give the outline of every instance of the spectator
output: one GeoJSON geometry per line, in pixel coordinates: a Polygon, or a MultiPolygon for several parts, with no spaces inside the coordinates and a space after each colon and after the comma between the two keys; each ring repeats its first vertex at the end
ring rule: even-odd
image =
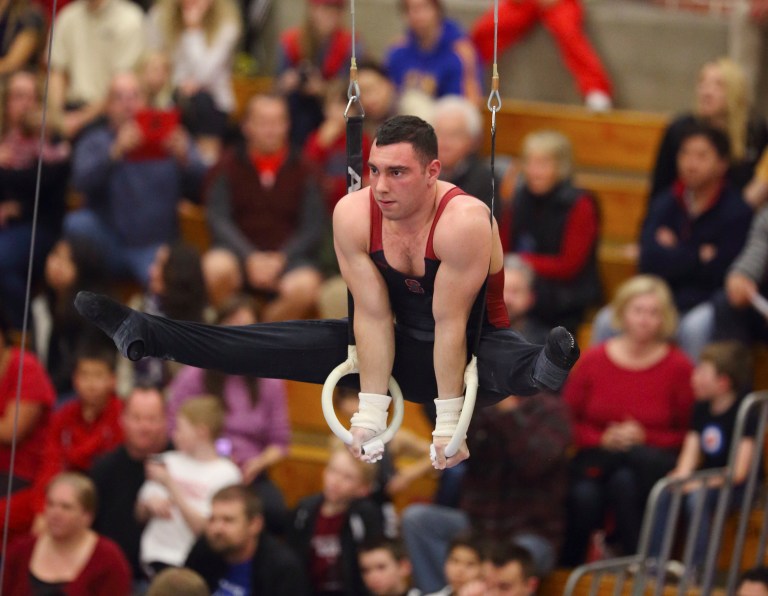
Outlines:
{"type": "Polygon", "coordinates": [[[590,193],[572,185],[572,150],[570,142],[564,135],[553,131],[539,131],[527,135],[523,144],[522,178],[516,188],[512,201],[503,214],[500,226],[506,252],[517,252],[537,273],[533,289],[537,299],[531,313],[548,326],[562,325],[574,332],[582,321],[587,307],[596,303],[601,296],[596,254],[599,231],[599,217],[596,202],[590,193]]]}
{"type": "Polygon", "coordinates": [[[755,168],[754,174],[752,178],[744,189],[744,199],[753,209],[757,210],[768,202],[768,149],[764,149],[762,154],[755,168]]]}
{"type": "Polygon", "coordinates": [[[390,117],[396,115],[398,99],[397,90],[386,69],[378,62],[369,59],[358,60],[358,82],[360,90],[360,100],[365,110],[364,129],[371,137],[375,136],[375,132],[381,124],[390,117]]]}
{"type": "MultiPolygon", "coordinates": [[[[739,444],[733,445],[737,416],[741,401],[751,383],[751,354],[746,346],[733,342],[709,343],[704,349],[692,375],[691,382],[696,402],[694,406],[691,424],[674,468],[667,476],[674,479],[685,479],[697,470],[728,467],[731,450],[736,449],[736,454],[731,472],[734,491],[731,496],[731,508],[742,502],[749,469],[755,456],[756,418],[749,419],[739,444]]],[[[683,490],[686,516],[691,519],[698,507],[702,508],[697,522],[690,567],[684,571],[697,583],[703,570],[710,539],[710,532],[722,485],[717,479],[711,479],[700,493],[683,490]]],[[[671,493],[663,493],[654,523],[650,555],[660,555],[666,528],[670,526],[669,513],[671,493]]]]}
{"type": "Polygon", "coordinates": [[[659,275],[670,285],[678,309],[683,315],[678,335],[680,345],[692,359],[696,359],[712,333],[713,308],[710,301],[723,284],[727,270],[744,245],[753,212],[744,202],[739,192],[725,182],[725,174],[728,167],[729,149],[727,135],[718,129],[703,125],[691,128],[682,135],[678,157],[679,182],[656,197],[642,227],[639,268],[643,272],[659,275]]]}
{"type": "Polygon", "coordinates": [[[576,452],[570,463],[570,479],[567,502],[567,523],[561,564],[573,567],[584,562],[591,533],[602,526],[607,511],[612,511],[615,527],[608,542],[617,545],[620,553],[627,555],[635,553],[646,499],[654,483],[672,469],[689,423],[693,402],[690,383],[692,366],[686,356],[669,341],[676,327],[676,314],[671,293],[662,279],[642,274],[632,278],[620,286],[612,303],[613,320],[622,333],[585,352],[564,386],[563,397],[571,412],[576,452]]]}
{"type": "Polygon", "coordinates": [[[35,479],[35,488],[38,496],[37,511],[43,511],[46,488],[51,479],[62,471],[88,472],[96,458],[116,448],[123,440],[120,420],[123,403],[115,394],[116,351],[113,346],[100,339],[82,345],[78,350],[73,378],[76,398],[66,403],[53,414],[44,445],[41,464],[35,479]]]}
{"type": "Polygon", "coordinates": [[[495,405],[475,412],[467,439],[472,456],[466,463],[467,468],[461,484],[460,509],[418,504],[408,507],[403,514],[402,529],[414,568],[415,584],[426,591],[438,590],[445,582],[441,572],[450,540],[460,533],[468,531],[491,540],[512,540],[524,546],[534,554],[538,574],[543,575],[554,569],[558,549],[563,539],[567,454],[571,436],[567,411],[560,397],[548,394],[542,394],[532,397],[520,398],[511,396],[495,405]]]}
{"type": "Polygon", "coordinates": [[[459,535],[450,542],[445,558],[444,569],[447,585],[438,591],[430,593],[426,596],[449,596],[461,594],[466,587],[481,578],[482,551],[477,539],[464,535],[459,535]]]}
{"type": "MultiPolygon", "coordinates": [[[[302,147],[308,135],[319,126],[323,119],[322,102],[328,82],[343,75],[350,62],[352,47],[352,37],[350,32],[344,28],[344,0],[307,0],[305,17],[303,25],[283,31],[280,39],[278,65],[278,90],[287,97],[290,116],[290,141],[292,146],[298,148],[302,147]]],[[[357,57],[362,54],[361,48],[355,39],[357,57]]]]}
{"type": "Polygon", "coordinates": [[[768,22],[768,4],[763,0],[734,0],[732,7],[729,26],[728,45],[728,52],[731,59],[741,67],[747,80],[748,90],[751,96],[756,96],[759,88],[763,50],[765,46],[766,26],[768,22]]]}
{"type": "Polygon", "coordinates": [[[754,217],[746,243],[742,251],[730,267],[725,282],[725,292],[715,298],[715,338],[737,340],[746,343],[756,339],[768,342],[768,321],[764,315],[749,307],[759,294],[768,295],[768,208],[764,208],[754,217]]]}
{"type": "MultiPolygon", "coordinates": [[[[3,103],[3,133],[0,139],[0,253],[4,256],[0,261],[0,299],[7,311],[7,315],[14,328],[22,329],[31,241],[34,236],[34,272],[39,270],[47,254],[60,234],[65,208],[65,196],[69,166],[69,144],[52,142],[48,134],[40,147],[41,96],[37,76],[29,71],[20,71],[9,76],[3,103]],[[33,222],[39,157],[42,161],[38,216],[36,229],[33,236],[33,222]]],[[[33,283],[40,278],[36,273],[33,283]]],[[[0,72],[3,61],[0,57],[0,72]]]]}
{"type": "MultiPolygon", "coordinates": [[[[384,534],[389,538],[397,537],[399,530],[399,522],[394,504],[395,495],[403,492],[417,480],[433,472],[433,468],[429,456],[430,445],[428,441],[411,430],[401,427],[388,444],[387,448],[378,463],[376,478],[371,497],[381,508],[384,521],[384,534]]],[[[359,408],[358,392],[353,388],[338,386],[334,395],[334,407],[342,416],[342,420],[349,421],[359,408]]]]}
{"type": "Polygon", "coordinates": [[[167,452],[148,460],[145,465],[147,481],[139,492],[136,505],[136,518],[148,524],[142,533],[140,559],[150,576],[169,566],[182,566],[197,536],[201,534],[210,511],[211,497],[218,489],[241,480],[240,470],[231,462],[217,454],[215,443],[223,424],[223,412],[218,399],[208,396],[202,396],[188,401],[180,408],[173,434],[173,440],[176,450],[167,452]]]}
{"type": "Polygon", "coordinates": [[[157,575],[152,582],[145,596],[210,596],[210,592],[204,580],[200,575],[189,569],[183,568],[168,568],[157,575]]]}
{"type": "MultiPolygon", "coordinates": [[[[129,303],[134,308],[153,315],[188,321],[201,322],[206,321],[207,305],[207,296],[199,251],[193,246],[179,240],[171,245],[163,244],[158,248],[149,270],[149,280],[147,290],[143,296],[137,296],[129,303]]],[[[155,359],[149,359],[131,363],[124,360],[125,369],[121,371],[121,383],[162,386],[166,386],[181,369],[181,364],[155,359]]]]}
{"type": "Polygon", "coordinates": [[[184,125],[196,139],[200,153],[206,163],[211,164],[217,160],[230,115],[236,106],[231,77],[233,58],[243,25],[238,4],[232,0],[163,0],[152,5],[147,18],[147,44],[150,49],[162,50],[170,57],[172,66],[171,80],[184,125]]]}
{"type": "Polygon", "coordinates": [[[530,314],[536,299],[534,288],[535,274],[531,266],[516,254],[507,254],[504,261],[504,301],[510,321],[510,328],[517,332],[530,342],[536,344],[544,344],[549,330],[547,326],[530,314]]]}
{"type": "Polygon", "coordinates": [[[54,122],[58,122],[63,136],[72,139],[103,114],[109,103],[110,87],[116,74],[132,71],[137,65],[144,48],[144,15],[140,7],[129,0],[74,0],[60,11],[53,26],[56,32],[52,40],[50,64],[51,75],[50,79],[49,102],[54,122]]]}
{"type": "Polygon", "coordinates": [[[243,291],[244,283],[242,270],[237,256],[229,250],[221,248],[211,248],[202,255],[201,263],[208,301],[211,307],[216,310],[221,308],[243,291]]]}
{"type": "Polygon", "coordinates": [[[328,221],[319,190],[307,164],[289,150],[287,136],[289,123],[287,105],[279,96],[258,95],[250,100],[242,127],[246,143],[227,153],[212,174],[208,190],[208,220],[214,243],[235,253],[244,267],[248,286],[272,298],[263,311],[263,320],[270,321],[301,318],[315,305],[322,277],[316,266],[316,252],[326,233],[328,221]]]}
{"type": "MultiPolygon", "coordinates": [[[[485,558],[483,564],[483,587],[485,596],[533,596],[537,591],[540,579],[537,575],[531,556],[524,548],[513,544],[501,542],[493,546],[485,558]]],[[[472,596],[471,592],[466,596],[472,596]]]]}
{"type": "Polygon", "coordinates": [[[736,595],[739,596],[768,596],[768,569],[764,566],[758,566],[743,572],[739,578],[736,595]]]}
{"type": "Polygon", "coordinates": [[[51,411],[55,400],[55,393],[49,378],[35,356],[12,345],[10,341],[9,326],[0,315],[0,507],[3,525],[12,536],[29,531],[34,515],[34,499],[31,487],[42,463],[43,445],[50,420],[51,411]],[[6,518],[7,497],[9,486],[12,492],[10,507],[10,515],[6,518]],[[15,455],[11,477],[12,454],[15,455]],[[23,368],[23,375],[19,375],[19,368],[23,368]],[[20,400],[17,405],[17,389],[20,400]],[[21,387],[17,386],[21,378],[21,387]]]}
{"type": "Polygon", "coordinates": [[[540,21],[553,36],[565,63],[575,80],[588,108],[600,112],[612,109],[612,84],[599,57],[584,33],[583,8],[580,0],[506,0],[499,3],[498,11],[498,48],[494,44],[494,10],[488,10],[475,22],[471,35],[474,44],[484,63],[490,63],[494,56],[494,49],[500,53],[517,42],[540,21]]]}
{"type": "Polygon", "coordinates": [[[364,543],[358,550],[358,558],[364,582],[369,594],[373,596],[420,596],[421,592],[415,588],[409,589],[411,568],[407,553],[401,541],[389,539],[385,539],[364,543]]]}
{"type": "Polygon", "coordinates": [[[145,480],[145,462],[147,458],[168,449],[168,438],[166,427],[165,403],[162,393],[154,388],[136,387],[126,399],[121,416],[121,422],[124,438],[124,443],[95,462],[91,471],[91,476],[100,496],[94,522],[94,530],[111,539],[121,548],[131,567],[135,584],[140,586],[146,581],[139,562],[139,549],[143,525],[137,521],[134,514],[137,495],[145,480]]]}
{"type": "MultiPolygon", "coordinates": [[[[438,142],[438,157],[442,166],[440,178],[456,185],[470,195],[478,198],[490,206],[493,189],[493,181],[490,168],[480,156],[479,151],[482,140],[482,118],[475,104],[465,98],[458,96],[444,96],[434,104],[433,123],[438,142]]],[[[501,201],[495,203],[497,215],[500,213],[501,201]]],[[[499,184],[498,177],[495,182],[497,188],[499,184]]]]}
{"type": "MultiPolygon", "coordinates": [[[[207,393],[220,399],[225,412],[221,442],[226,445],[225,450],[242,472],[243,483],[252,486],[260,497],[268,530],[274,534],[281,534],[285,529],[288,512],[282,493],[269,476],[269,469],[283,459],[287,454],[290,440],[290,423],[288,417],[285,382],[281,380],[231,376],[214,371],[185,367],[177,375],[168,389],[169,409],[169,423],[173,426],[179,408],[192,397],[207,393]]],[[[255,303],[251,298],[241,295],[230,301],[217,315],[217,324],[230,326],[237,325],[248,325],[257,322],[255,303]]]]}
{"type": "Polygon", "coordinates": [[[39,4],[25,0],[7,0],[0,8],[0,28],[5,32],[0,49],[0,76],[6,77],[14,73],[24,69],[37,67],[40,59],[40,50],[43,46],[46,29],[46,19],[39,4]]]}
{"type": "Polygon", "coordinates": [[[82,239],[60,239],[46,257],[42,290],[32,302],[31,309],[35,351],[51,378],[60,402],[73,396],[72,382],[78,345],[83,341],[95,336],[86,321],[75,311],[74,300],[76,292],[87,289],[98,292],[107,292],[106,264],[101,250],[82,239]]]}
{"type": "Polygon", "coordinates": [[[482,100],[479,61],[473,45],[458,23],[446,17],[442,0],[400,0],[399,4],[407,27],[405,39],[388,50],[385,62],[386,67],[401,95],[413,92],[436,98],[451,94],[462,95],[479,105],[482,100]]]}
{"type": "Polygon", "coordinates": [[[31,535],[19,539],[9,547],[5,561],[4,592],[16,596],[32,596],[43,593],[64,593],[74,596],[128,596],[130,592],[130,570],[127,561],[115,543],[90,529],[94,516],[97,497],[95,487],[89,479],[77,473],[63,472],[55,477],[48,486],[44,514],[46,530],[38,536],[31,535]]]}
{"type": "Polygon", "coordinates": [[[674,184],[680,174],[679,153],[683,135],[698,119],[722,130],[728,137],[731,162],[728,172],[728,180],[737,189],[742,190],[752,177],[756,163],[768,143],[768,129],[764,119],[750,114],[751,105],[748,99],[749,95],[744,74],[737,64],[725,57],[705,64],[700,71],[696,92],[696,99],[693,111],[679,116],[668,125],[660,144],[652,177],[650,200],[653,201],[674,184]]]}
{"type": "Polygon", "coordinates": [[[198,188],[205,169],[184,130],[178,127],[166,131],[160,140],[150,137],[136,118],[144,103],[138,79],[133,73],[116,74],[110,84],[107,103],[107,123],[93,128],[78,142],[73,159],[73,186],[86,195],[86,207],[67,215],[65,222],[65,236],[70,237],[85,237],[108,255],[108,265],[112,275],[136,280],[146,287],[148,282],[149,268],[159,247],[176,239],[178,235],[177,204],[185,194],[198,188]]]}
{"type": "Polygon", "coordinates": [[[147,107],[158,110],[170,110],[175,108],[176,104],[173,95],[173,87],[171,77],[172,66],[171,61],[167,53],[161,50],[148,50],[144,54],[138,68],[138,75],[142,88],[142,92],[146,100],[147,107]]]}
{"type": "MultiPolygon", "coordinates": [[[[323,190],[324,199],[330,215],[338,200],[348,193],[347,182],[346,127],[345,111],[348,103],[347,94],[347,86],[340,80],[336,80],[327,86],[324,104],[324,118],[317,129],[309,134],[303,149],[303,157],[309,163],[314,165],[323,190]]],[[[367,163],[371,142],[367,134],[363,133],[362,143],[363,173],[367,168],[367,163]]]]}
{"type": "Polygon", "coordinates": [[[309,593],[306,575],[295,555],[291,550],[264,530],[264,522],[260,499],[250,489],[242,485],[233,485],[218,490],[212,497],[211,514],[207,522],[204,535],[194,545],[185,564],[202,575],[211,591],[217,594],[280,594],[300,596],[309,593]]]}
{"type": "Polygon", "coordinates": [[[368,499],[376,473],[375,466],[355,459],[343,444],[335,444],[323,474],[323,492],[302,499],[294,510],[292,525],[288,533],[288,542],[296,552],[309,576],[316,595],[340,595],[353,596],[366,593],[357,557],[357,547],[365,541],[381,537],[382,533],[381,515],[376,505],[368,499]]]}

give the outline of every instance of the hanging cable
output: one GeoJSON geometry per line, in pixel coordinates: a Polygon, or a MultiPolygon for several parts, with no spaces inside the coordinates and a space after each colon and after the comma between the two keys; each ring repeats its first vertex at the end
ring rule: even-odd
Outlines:
{"type": "MultiPolygon", "coordinates": [[[[445,448],[444,453],[446,458],[454,456],[458,451],[466,436],[474,410],[478,385],[477,356],[483,328],[488,279],[487,277],[478,296],[480,307],[477,311],[476,331],[473,340],[472,357],[464,372],[465,395],[461,413],[453,436],[445,448]]],[[[494,56],[493,60],[491,90],[486,104],[491,114],[491,148],[490,159],[491,181],[490,212],[491,242],[491,250],[493,250],[493,229],[495,202],[495,163],[496,141],[496,113],[501,109],[501,98],[499,92],[499,78],[497,62],[498,36],[498,0],[494,0],[494,56]]]]}
{"type": "MultiPolygon", "coordinates": [[[[348,101],[344,114],[346,121],[347,192],[351,193],[362,188],[363,166],[363,125],[365,113],[361,100],[356,59],[355,18],[355,1],[351,0],[350,5],[352,45],[350,67],[350,81],[347,93],[348,101]],[[351,113],[356,106],[356,115],[351,113]]],[[[340,379],[344,376],[358,372],[358,361],[354,331],[354,302],[351,294],[348,290],[348,358],[331,372],[324,383],[321,395],[321,403],[324,416],[332,432],[346,444],[351,444],[353,439],[351,433],[338,420],[333,405],[333,392],[340,379]]],[[[363,445],[363,452],[374,461],[382,457],[384,450],[384,444],[390,441],[401,425],[404,415],[404,401],[401,390],[395,379],[390,376],[388,387],[393,400],[393,415],[389,426],[379,435],[374,437],[363,445]]]]}
{"type": "MultiPolygon", "coordinates": [[[[57,10],[57,0],[53,0],[46,64],[47,64],[43,95],[42,112],[34,198],[30,245],[30,253],[27,274],[25,298],[20,349],[23,355],[26,346],[34,257],[37,226],[41,188],[43,151],[47,121],[50,67],[54,27],[57,10]]],[[[12,434],[9,471],[4,516],[1,553],[6,554],[8,543],[10,510],[17,444],[19,412],[21,399],[21,389],[24,371],[24,357],[20,358],[15,397],[15,408],[12,434]]],[[[0,560],[0,596],[3,596],[3,587],[7,557],[3,556],[0,560]]]]}

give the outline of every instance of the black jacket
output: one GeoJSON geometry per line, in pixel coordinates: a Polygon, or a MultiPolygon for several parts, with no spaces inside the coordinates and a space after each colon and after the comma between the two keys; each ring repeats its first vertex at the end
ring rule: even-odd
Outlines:
{"type": "MultiPolygon", "coordinates": [[[[370,499],[359,499],[351,503],[342,531],[341,540],[341,554],[345,593],[350,596],[357,596],[367,593],[358,564],[357,548],[360,544],[383,536],[383,522],[380,508],[370,499]]],[[[289,543],[300,558],[305,569],[309,569],[311,558],[311,543],[315,525],[323,500],[323,494],[317,494],[302,499],[295,509],[287,538],[289,543]]]]}
{"type": "MultiPolygon", "coordinates": [[[[301,596],[310,594],[309,583],[304,569],[291,549],[275,538],[263,532],[259,539],[257,550],[252,561],[251,596],[267,595],[272,596],[301,596]]],[[[218,554],[212,551],[204,535],[195,544],[189,554],[185,566],[197,572],[203,577],[212,593],[216,591],[220,579],[227,573],[228,565],[218,554]]]]}

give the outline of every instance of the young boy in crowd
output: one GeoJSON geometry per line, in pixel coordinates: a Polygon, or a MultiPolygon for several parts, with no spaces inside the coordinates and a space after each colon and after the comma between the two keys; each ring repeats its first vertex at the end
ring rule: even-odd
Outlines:
{"type": "Polygon", "coordinates": [[[201,396],[187,401],[179,409],[173,435],[174,451],[168,451],[146,462],[147,481],[139,492],[136,509],[137,519],[148,522],[142,534],[140,559],[150,576],[169,566],[182,566],[196,538],[203,531],[210,512],[212,495],[221,488],[241,482],[241,472],[235,464],[217,453],[215,442],[221,432],[224,414],[220,400],[212,396],[201,396]]]}
{"type": "Polygon", "coordinates": [[[45,503],[46,488],[50,480],[62,471],[76,471],[87,473],[97,457],[114,449],[121,443],[123,436],[120,420],[122,402],[115,393],[116,349],[97,338],[79,347],[75,360],[75,366],[72,379],[76,398],[67,402],[53,415],[44,446],[41,469],[35,481],[36,513],[41,513],[45,503]]]}
{"type": "Polygon", "coordinates": [[[489,544],[484,550],[481,579],[475,580],[465,585],[457,596],[533,596],[537,591],[541,579],[536,575],[534,562],[530,552],[523,547],[512,542],[506,541],[489,544]]]}
{"type": "MultiPolygon", "coordinates": [[[[726,467],[734,438],[736,420],[742,397],[750,384],[752,375],[751,356],[748,348],[739,342],[728,341],[711,343],[704,348],[692,374],[691,383],[696,398],[690,428],[687,433],[675,467],[667,476],[673,478],[686,478],[697,470],[726,467]]],[[[749,419],[737,450],[733,472],[734,491],[732,503],[739,503],[755,450],[756,420],[749,419]]],[[[710,484],[704,496],[704,512],[700,522],[694,547],[693,562],[695,567],[700,567],[704,562],[709,541],[710,526],[717,502],[718,486],[710,484]]],[[[660,512],[655,522],[650,554],[660,554],[669,503],[662,500],[660,504],[660,512]]],[[[686,510],[689,514],[694,511],[700,491],[686,494],[686,510]]]]}
{"type": "Polygon", "coordinates": [[[294,512],[291,526],[288,531],[288,543],[292,546],[307,570],[316,594],[326,596],[355,596],[366,593],[357,557],[357,547],[363,543],[383,536],[381,511],[373,501],[368,498],[377,472],[376,465],[365,463],[353,457],[341,442],[333,441],[331,454],[323,474],[323,489],[321,493],[307,497],[300,501],[294,512]]]}
{"type": "Polygon", "coordinates": [[[409,588],[410,583],[411,567],[404,545],[400,540],[384,539],[365,543],[358,549],[358,558],[364,583],[369,593],[373,596],[420,596],[421,592],[415,588],[409,588]]]}
{"type": "Polygon", "coordinates": [[[459,596],[463,588],[481,578],[483,557],[481,547],[477,539],[469,534],[460,534],[451,541],[444,567],[444,573],[448,584],[438,591],[427,596],[459,596]]]}

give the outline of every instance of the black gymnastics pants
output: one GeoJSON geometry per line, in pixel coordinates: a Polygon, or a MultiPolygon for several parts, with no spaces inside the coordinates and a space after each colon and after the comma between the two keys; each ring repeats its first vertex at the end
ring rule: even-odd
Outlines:
{"type": "MultiPolygon", "coordinates": [[[[257,324],[237,327],[216,326],[167,319],[134,311],[124,323],[130,322],[130,331],[124,337],[129,341],[144,339],[144,355],[171,360],[201,368],[218,370],[227,374],[292,380],[323,385],[330,372],[347,358],[348,338],[347,320],[307,320],[257,324]]],[[[544,386],[557,388],[568,372],[562,370],[562,378],[556,383],[549,377],[555,367],[545,358],[542,347],[528,343],[517,333],[507,329],[485,329],[482,335],[478,350],[478,405],[485,406],[495,403],[512,394],[523,396],[539,392],[544,386]]],[[[401,387],[405,399],[419,403],[429,402],[438,396],[433,363],[433,342],[412,338],[396,325],[395,338],[395,356],[392,374],[401,387]]],[[[356,374],[341,379],[340,384],[357,387],[359,382],[356,374]]]]}

